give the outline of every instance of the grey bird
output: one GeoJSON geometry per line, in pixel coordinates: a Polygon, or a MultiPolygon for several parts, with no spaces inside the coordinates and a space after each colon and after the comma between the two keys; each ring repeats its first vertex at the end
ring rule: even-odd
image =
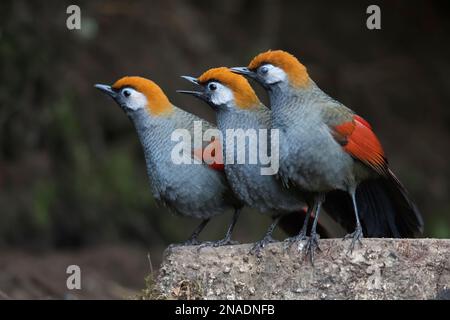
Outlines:
{"type": "MultiPolygon", "coordinates": [[[[423,232],[423,221],[420,213],[404,187],[390,169],[381,144],[367,121],[322,91],[310,78],[304,65],[289,53],[279,50],[263,52],[256,56],[247,67],[230,68],[236,73],[248,75],[268,90],[272,112],[272,127],[280,130],[280,175],[286,184],[292,184],[315,194],[315,218],[318,218],[321,205],[325,198],[332,197],[341,205],[334,208],[335,217],[349,230],[356,224],[356,229],[346,237],[353,239],[349,248],[350,252],[365,233],[368,237],[415,237],[423,232]],[[350,219],[349,211],[353,213],[354,218],[350,219]]],[[[317,235],[313,225],[310,239],[317,248],[317,235]]]]}
{"type": "MultiPolygon", "coordinates": [[[[261,139],[270,138],[270,130],[268,135],[266,130],[271,128],[271,111],[261,103],[251,86],[245,78],[231,72],[227,67],[209,69],[197,79],[193,77],[182,76],[187,80],[202,87],[200,91],[192,91],[178,90],[178,92],[193,95],[207,102],[216,111],[217,125],[223,137],[222,142],[224,147],[225,167],[225,172],[231,187],[240,200],[250,207],[255,208],[262,212],[275,213],[275,218],[262,240],[257,242],[252,248],[251,253],[258,253],[268,243],[273,241],[272,234],[280,218],[284,215],[295,212],[302,213],[306,206],[299,191],[293,188],[285,189],[280,180],[276,179],[275,172],[267,172],[263,174],[261,168],[268,165],[262,165],[259,156],[250,164],[251,151],[258,154],[267,150],[261,150],[261,139]],[[230,129],[236,130],[235,133],[249,138],[243,149],[238,149],[238,145],[229,145],[229,137],[225,135],[231,134],[230,129]],[[238,163],[239,156],[243,158],[247,154],[247,161],[238,163]],[[257,141],[261,129],[265,132],[257,141]],[[253,142],[254,149],[250,147],[253,142]]],[[[303,217],[299,214],[297,219],[301,222],[303,217]]],[[[265,144],[270,148],[270,141],[265,144]]],[[[306,236],[306,230],[302,231],[306,236]]],[[[309,217],[308,213],[305,217],[309,217]]]]}
{"type": "Polygon", "coordinates": [[[232,243],[231,236],[242,205],[230,189],[224,173],[212,163],[208,164],[201,160],[202,150],[204,146],[200,146],[200,160],[196,156],[197,152],[192,145],[186,145],[187,152],[183,149],[175,148],[180,142],[172,140],[172,133],[179,129],[183,133],[188,133],[193,136],[194,122],[201,122],[203,131],[214,127],[209,123],[173,105],[159,86],[152,81],[141,77],[124,77],[116,81],[112,86],[99,84],[94,86],[114,99],[131,120],[135,127],[144,152],[149,180],[154,198],[178,214],[203,220],[183,245],[199,245],[198,236],[211,218],[224,212],[229,209],[234,210],[233,218],[224,239],[218,241],[201,243],[201,246],[220,246],[232,243]],[[174,160],[174,156],[182,159],[186,161],[174,160]]]}

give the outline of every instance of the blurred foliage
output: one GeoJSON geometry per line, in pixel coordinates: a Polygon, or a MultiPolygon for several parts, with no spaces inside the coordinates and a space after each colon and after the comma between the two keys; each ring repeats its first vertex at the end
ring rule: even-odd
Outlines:
{"type": "MultiPolygon", "coordinates": [[[[150,77],[161,85],[176,104],[209,119],[213,117],[204,104],[174,95],[174,90],[186,85],[177,77],[182,74],[197,75],[207,68],[220,65],[244,65],[254,54],[269,48],[283,48],[299,56],[307,65],[313,78],[329,93],[371,121],[386,148],[391,164],[418,203],[425,216],[427,236],[450,237],[449,168],[448,164],[450,127],[449,32],[448,7],[445,3],[419,1],[413,5],[405,1],[382,2],[382,31],[368,31],[365,27],[365,9],[369,3],[273,1],[170,1],[159,2],[131,1],[78,1],[82,11],[82,30],[70,32],[65,26],[67,1],[43,2],[17,0],[0,2],[0,244],[39,248],[88,245],[101,242],[131,241],[146,245],[161,245],[186,239],[197,222],[175,216],[154,203],[149,191],[142,152],[133,128],[123,113],[109,100],[94,90],[93,84],[99,82],[110,83],[121,76],[136,74],[150,77]]],[[[236,237],[246,241],[260,237],[268,221],[250,211],[239,224],[236,237]]],[[[221,236],[230,217],[226,215],[213,222],[204,237],[217,238],[221,236]]]]}

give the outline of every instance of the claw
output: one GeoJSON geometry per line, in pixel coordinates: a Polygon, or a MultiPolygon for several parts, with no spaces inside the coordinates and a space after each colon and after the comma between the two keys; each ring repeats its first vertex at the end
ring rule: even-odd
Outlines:
{"type": "Polygon", "coordinates": [[[214,241],[207,241],[202,243],[198,246],[197,251],[199,251],[204,248],[209,247],[218,247],[228,245],[235,245],[240,243],[237,241],[232,240],[229,238],[225,238],[220,240],[214,241]]]}
{"type": "Polygon", "coordinates": [[[196,246],[200,244],[200,240],[199,242],[197,238],[193,238],[195,239],[189,239],[185,241],[180,243],[171,244],[170,243],[169,248],[181,247],[186,246],[196,246]]]}
{"type": "Polygon", "coordinates": [[[307,235],[306,237],[306,232],[301,231],[298,235],[291,237],[288,238],[283,241],[284,243],[284,249],[287,250],[295,243],[297,242],[301,242],[308,239],[307,235]]]}
{"type": "Polygon", "coordinates": [[[352,239],[351,243],[347,252],[348,255],[348,253],[352,254],[355,247],[357,241],[362,247],[362,243],[361,239],[363,238],[363,234],[362,229],[361,227],[357,227],[355,231],[352,233],[346,235],[343,239],[344,240],[352,238],[350,239],[352,239]]]}
{"type": "Polygon", "coordinates": [[[251,248],[250,253],[252,255],[259,255],[261,251],[267,244],[275,242],[275,238],[274,240],[271,236],[266,236],[261,240],[255,243],[253,247],[251,248]]]}
{"type": "Polygon", "coordinates": [[[319,246],[319,241],[320,237],[317,233],[313,232],[310,237],[306,245],[305,255],[308,256],[309,254],[311,263],[314,267],[314,256],[317,249],[320,253],[322,251],[319,246]]]}
{"type": "Polygon", "coordinates": [[[209,247],[218,247],[228,245],[232,245],[239,244],[239,242],[231,240],[232,233],[237,220],[240,214],[240,209],[236,209],[234,213],[232,221],[230,225],[226,234],[225,238],[222,239],[217,241],[208,241],[201,243],[198,247],[197,251],[199,252],[202,248],[209,247]]]}

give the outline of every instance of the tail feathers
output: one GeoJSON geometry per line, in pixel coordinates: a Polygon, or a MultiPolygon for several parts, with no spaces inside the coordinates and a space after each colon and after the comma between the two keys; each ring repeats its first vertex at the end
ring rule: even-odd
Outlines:
{"type": "Polygon", "coordinates": [[[395,209],[385,189],[382,178],[365,181],[359,185],[356,194],[356,199],[361,222],[363,229],[364,235],[368,237],[392,237],[396,238],[401,237],[400,233],[396,225],[395,218],[395,209]]]}
{"type": "MultiPolygon", "coordinates": [[[[362,226],[365,237],[384,237],[407,238],[419,236],[423,231],[423,220],[417,207],[411,200],[406,190],[394,174],[388,169],[387,176],[362,182],[358,187],[356,193],[356,197],[360,219],[362,226]]],[[[323,206],[327,213],[348,232],[354,231],[355,227],[355,219],[353,206],[350,195],[346,192],[337,190],[327,193],[326,200],[323,206]]]]}
{"type": "Polygon", "coordinates": [[[397,205],[397,209],[401,214],[396,216],[396,221],[399,228],[401,234],[406,234],[411,233],[410,237],[419,236],[423,234],[424,224],[422,216],[419,210],[415,204],[411,199],[406,189],[405,188],[391,170],[389,170],[390,178],[391,183],[387,187],[391,189],[391,193],[394,197],[399,198],[395,202],[397,205]]]}
{"type": "Polygon", "coordinates": [[[409,238],[419,236],[423,231],[423,221],[420,213],[417,207],[411,200],[406,190],[400,182],[389,169],[387,177],[383,177],[363,182],[357,187],[356,198],[361,221],[363,225],[365,235],[369,237],[382,237],[409,238]]]}
{"type": "MultiPolygon", "coordinates": [[[[357,192],[357,201],[359,214],[364,236],[369,237],[393,237],[390,226],[394,228],[396,224],[378,213],[385,212],[393,210],[382,189],[378,184],[365,182],[359,185],[357,192]],[[390,208],[383,208],[382,204],[386,204],[390,208]]],[[[343,227],[346,232],[350,233],[354,231],[356,226],[356,220],[352,200],[348,192],[339,190],[335,190],[326,194],[326,200],[323,206],[330,217],[343,227]]],[[[394,236],[398,237],[399,235],[394,236]]]]}
{"type": "MultiPolygon", "coordinates": [[[[418,209],[409,196],[405,188],[391,170],[388,170],[386,176],[373,179],[362,182],[358,187],[356,193],[356,199],[364,236],[371,237],[412,238],[419,236],[423,233],[423,219],[418,209]]],[[[348,232],[353,232],[355,229],[355,216],[352,201],[350,195],[345,191],[335,190],[327,193],[325,201],[323,205],[329,216],[342,226],[348,232]]],[[[306,212],[299,213],[295,212],[282,217],[279,223],[280,227],[288,234],[292,236],[296,234],[300,231],[306,212]]],[[[329,237],[330,233],[325,230],[322,226],[318,225],[319,234],[329,237]]],[[[309,224],[312,225],[312,217],[309,224]]]]}
{"type": "Polygon", "coordinates": [[[340,226],[344,228],[346,232],[353,232],[355,228],[355,216],[352,201],[350,195],[345,191],[339,190],[335,190],[327,193],[325,201],[323,204],[323,207],[330,217],[337,222],[340,226]]]}

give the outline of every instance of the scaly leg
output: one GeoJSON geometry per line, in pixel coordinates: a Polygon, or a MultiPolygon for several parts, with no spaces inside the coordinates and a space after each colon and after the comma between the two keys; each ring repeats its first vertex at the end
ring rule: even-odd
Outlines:
{"type": "Polygon", "coordinates": [[[354,249],[356,242],[359,242],[362,246],[361,238],[363,238],[363,233],[361,224],[359,218],[358,210],[356,200],[356,189],[351,191],[351,195],[355,214],[356,220],[356,228],[354,232],[346,235],[343,240],[347,239],[352,238],[352,241],[349,248],[349,252],[352,253],[354,249]]]}
{"type": "Polygon", "coordinates": [[[306,245],[306,255],[310,254],[310,259],[313,266],[314,264],[314,256],[316,249],[320,251],[321,251],[319,245],[318,240],[319,242],[320,237],[317,233],[316,230],[319,217],[321,206],[325,198],[326,197],[322,194],[318,194],[315,198],[315,203],[314,207],[315,211],[315,215],[312,227],[310,236],[306,245]]]}
{"type": "Polygon", "coordinates": [[[227,231],[225,238],[215,241],[209,241],[201,243],[198,247],[198,251],[205,247],[217,247],[227,245],[231,245],[239,243],[236,241],[232,241],[231,238],[233,230],[240,214],[240,209],[235,209],[235,211],[233,215],[232,221],[227,231]]]}
{"type": "Polygon", "coordinates": [[[210,218],[206,218],[208,219],[201,220],[203,221],[198,225],[189,238],[189,239],[184,242],[177,244],[171,244],[170,247],[189,246],[199,245],[201,243],[198,241],[198,237],[202,230],[203,230],[210,220],[210,218]]]}
{"type": "Polygon", "coordinates": [[[263,239],[255,243],[255,245],[251,248],[250,253],[250,254],[254,254],[258,255],[260,252],[266,245],[275,241],[272,237],[273,232],[277,225],[281,217],[281,215],[277,215],[273,222],[272,223],[269,227],[263,239]]]}
{"type": "Polygon", "coordinates": [[[285,249],[291,247],[293,243],[300,241],[306,240],[307,238],[307,233],[309,220],[313,209],[313,205],[308,205],[307,213],[306,214],[304,220],[303,226],[298,235],[291,237],[288,238],[284,240],[285,244],[285,249]]]}

